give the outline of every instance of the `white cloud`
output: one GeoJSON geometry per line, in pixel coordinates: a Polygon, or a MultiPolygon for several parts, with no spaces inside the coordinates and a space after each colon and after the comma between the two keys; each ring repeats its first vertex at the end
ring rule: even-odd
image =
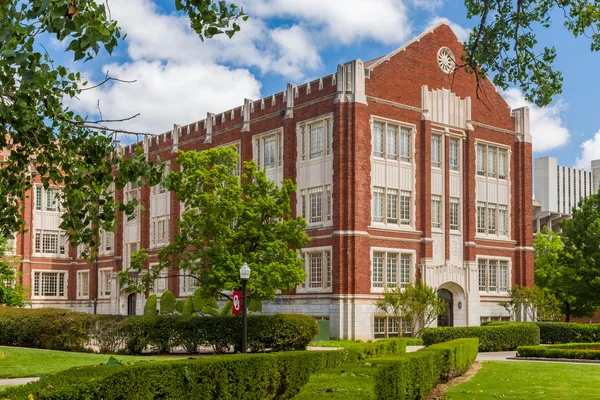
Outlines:
{"type": "Polygon", "coordinates": [[[406,2],[402,0],[304,0],[300,1],[286,0],[240,0],[235,3],[242,6],[249,15],[260,18],[289,18],[300,19],[303,25],[311,27],[323,41],[349,44],[366,39],[370,39],[389,44],[399,43],[407,39],[411,31],[411,25],[406,2]]]}
{"type": "Polygon", "coordinates": [[[591,166],[591,161],[600,159],[600,130],[595,133],[595,134],[592,138],[585,141],[581,144],[581,150],[576,160],[575,167],[583,169],[590,170],[591,166]]]}
{"type": "Polygon", "coordinates": [[[525,100],[525,97],[521,90],[516,88],[510,88],[502,94],[513,109],[525,106],[530,107],[530,117],[531,131],[533,142],[533,152],[544,152],[565,146],[569,141],[571,135],[563,120],[563,115],[568,106],[563,100],[558,100],[554,105],[541,108],[525,100]]]}
{"type": "Polygon", "coordinates": [[[465,42],[468,38],[470,34],[471,30],[451,21],[447,18],[438,16],[431,19],[428,23],[428,28],[431,28],[440,23],[444,22],[448,24],[461,42],[465,42]]]}

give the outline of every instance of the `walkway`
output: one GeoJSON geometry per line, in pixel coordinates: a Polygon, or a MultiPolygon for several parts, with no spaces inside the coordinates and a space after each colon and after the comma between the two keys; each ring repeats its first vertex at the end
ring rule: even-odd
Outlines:
{"type": "Polygon", "coordinates": [[[31,382],[37,381],[41,378],[37,377],[30,377],[28,378],[20,378],[4,379],[0,379],[0,386],[9,385],[22,385],[31,382]]]}

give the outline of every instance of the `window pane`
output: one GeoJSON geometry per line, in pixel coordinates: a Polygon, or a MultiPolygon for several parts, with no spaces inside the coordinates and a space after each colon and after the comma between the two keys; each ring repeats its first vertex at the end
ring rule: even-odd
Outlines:
{"type": "Polygon", "coordinates": [[[450,198],[450,219],[449,221],[451,230],[458,230],[460,229],[459,220],[459,199],[457,198],[450,198]]]}
{"type": "Polygon", "coordinates": [[[502,292],[506,292],[508,288],[508,261],[500,261],[499,264],[499,291],[502,292]]]}
{"type": "Polygon", "coordinates": [[[323,256],[321,252],[315,252],[313,253],[309,253],[309,278],[310,276],[309,287],[312,288],[318,288],[323,286],[323,256]]]}
{"type": "Polygon", "coordinates": [[[384,253],[380,252],[373,252],[372,275],[372,286],[378,288],[383,287],[383,267],[384,253]]]}
{"type": "Polygon", "coordinates": [[[441,137],[438,135],[432,135],[431,147],[432,167],[441,167],[441,137]]]}
{"type": "Polygon", "coordinates": [[[496,175],[496,159],[497,149],[494,147],[489,147],[488,150],[488,176],[491,177],[495,177],[496,175]]]}
{"type": "Polygon", "coordinates": [[[322,186],[317,188],[313,188],[309,189],[310,213],[310,222],[313,223],[318,222],[322,222],[322,210],[323,190],[322,186]]]}
{"type": "Polygon", "coordinates": [[[383,124],[379,123],[374,123],[373,128],[373,155],[376,157],[383,157],[383,124]]]}
{"type": "Polygon", "coordinates": [[[387,189],[387,223],[392,224],[397,224],[398,222],[397,212],[398,208],[398,190],[394,189],[387,189]]]}
{"type": "Polygon", "coordinates": [[[264,169],[271,169],[275,167],[275,162],[276,158],[275,154],[276,150],[276,139],[275,134],[264,139],[264,164],[263,162],[264,169]]]}
{"type": "Polygon", "coordinates": [[[485,203],[479,202],[477,204],[477,232],[480,233],[485,233],[486,231],[485,216],[486,218],[486,210],[485,203]]]}
{"type": "Polygon", "coordinates": [[[441,196],[437,195],[432,195],[432,208],[431,212],[432,222],[432,228],[441,228],[441,196]]]}
{"type": "Polygon", "coordinates": [[[388,287],[396,287],[398,280],[398,254],[392,253],[387,253],[387,272],[386,281],[388,287]]]}
{"type": "Polygon", "coordinates": [[[488,234],[492,234],[495,235],[496,233],[496,205],[492,204],[488,204],[488,234]]]}
{"type": "Polygon", "coordinates": [[[503,205],[499,205],[501,206],[498,206],[498,234],[504,236],[506,236],[508,232],[507,231],[507,207],[503,205]]]}
{"type": "Polygon", "coordinates": [[[504,149],[499,149],[498,158],[499,156],[498,165],[498,177],[501,179],[506,179],[507,169],[507,151],[504,149]]]}
{"type": "Polygon", "coordinates": [[[379,187],[375,187],[373,195],[373,222],[383,222],[384,198],[384,189],[379,187]]]}
{"type": "Polygon", "coordinates": [[[493,292],[497,291],[497,283],[498,265],[498,261],[496,260],[489,260],[489,292],[493,292]]]}
{"type": "Polygon", "coordinates": [[[374,319],[374,338],[385,338],[386,320],[386,318],[376,317],[374,319]]]}
{"type": "Polygon", "coordinates": [[[393,125],[387,125],[387,159],[397,160],[398,156],[398,127],[393,125]]]}
{"type": "Polygon", "coordinates": [[[401,287],[405,287],[410,281],[411,262],[412,256],[409,254],[403,254],[401,255],[400,264],[400,281],[401,287]]]}
{"type": "Polygon", "coordinates": [[[486,151],[486,146],[482,145],[478,145],[477,148],[477,174],[480,175],[485,175],[485,169],[486,161],[485,157],[486,151]]]}
{"type": "Polygon", "coordinates": [[[487,265],[486,260],[479,260],[478,264],[479,286],[479,291],[486,291],[487,289],[487,265]]]}
{"type": "Polygon", "coordinates": [[[456,139],[450,139],[449,153],[450,161],[449,159],[449,164],[450,170],[457,171],[459,170],[459,141],[456,139]]]}
{"type": "Polygon", "coordinates": [[[323,156],[323,146],[324,142],[323,121],[322,121],[309,125],[310,139],[310,159],[317,158],[323,156]]]}
{"type": "Polygon", "coordinates": [[[400,143],[400,157],[401,161],[410,162],[411,160],[411,130],[406,128],[401,128],[400,143]]]}
{"type": "Polygon", "coordinates": [[[411,193],[407,191],[402,191],[400,201],[400,223],[406,225],[411,225],[411,193]]]}

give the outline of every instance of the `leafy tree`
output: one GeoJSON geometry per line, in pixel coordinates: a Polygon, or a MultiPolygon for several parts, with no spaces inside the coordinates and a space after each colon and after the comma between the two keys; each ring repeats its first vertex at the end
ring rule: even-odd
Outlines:
{"type": "MultiPolygon", "coordinates": [[[[60,198],[61,209],[64,213],[60,228],[66,231],[74,245],[83,244],[94,257],[98,248],[99,229],[113,231],[117,209],[132,215],[136,201],[115,205],[113,189],[121,189],[129,182],[143,181],[155,186],[160,180],[162,165],[147,161],[139,148],[128,160],[115,152],[114,141],[116,133],[128,133],[117,127],[109,127],[110,120],[92,120],[77,114],[64,105],[65,99],[75,98],[83,91],[97,87],[87,87],[80,74],[54,62],[43,46],[43,41],[52,38],[69,43],[66,52],[72,55],[73,61],[94,59],[102,49],[110,53],[125,38],[104,2],[92,0],[63,1],[57,0],[0,1],[0,148],[10,149],[10,154],[0,168],[0,236],[5,236],[26,228],[20,210],[26,192],[32,187],[32,169],[37,170],[45,187],[52,184],[64,186],[60,198]]],[[[242,11],[224,1],[206,0],[174,0],[175,8],[189,16],[191,25],[201,39],[224,33],[230,36],[240,29],[236,21],[247,18],[242,11]]],[[[102,83],[119,80],[108,76],[102,83]]]]}
{"type": "MultiPolygon", "coordinates": [[[[160,252],[160,265],[152,266],[139,282],[133,282],[128,270],[123,272],[121,283],[125,286],[131,286],[131,290],[144,291],[159,276],[160,270],[167,268],[184,270],[198,280],[200,298],[216,299],[222,296],[229,297],[226,292],[241,288],[239,269],[245,261],[253,269],[248,285],[250,298],[273,300],[277,290],[286,291],[293,289],[305,279],[304,265],[299,256],[299,249],[309,240],[304,230],[306,223],[301,217],[291,218],[290,195],[296,190],[291,181],[285,180],[278,186],[267,178],[254,162],[245,162],[242,175],[238,176],[238,155],[234,147],[221,147],[198,152],[193,151],[181,153],[176,161],[181,167],[180,171],[171,171],[166,182],[168,188],[175,192],[186,208],[179,223],[180,232],[176,234],[173,241],[160,252]]],[[[146,266],[132,263],[132,269],[140,274],[146,266]]]]}
{"type": "Polygon", "coordinates": [[[597,1],[581,0],[499,0],[495,1],[483,0],[465,0],[468,18],[476,20],[475,26],[464,46],[466,54],[462,60],[457,60],[457,68],[463,68],[472,73],[476,70],[477,90],[478,98],[485,99],[481,83],[488,73],[496,86],[506,90],[510,85],[520,86],[527,99],[540,106],[549,105],[553,96],[562,92],[562,73],[554,68],[556,53],[554,46],[539,48],[536,32],[542,27],[547,28],[553,23],[562,23],[566,29],[576,37],[585,36],[590,39],[591,51],[600,50],[600,5],[597,1]]]}
{"type": "Polygon", "coordinates": [[[153,316],[158,314],[157,305],[157,298],[156,294],[151,294],[147,299],[145,304],[144,307],[144,315],[147,316],[153,316]]]}
{"type": "Polygon", "coordinates": [[[176,311],[176,304],[177,300],[173,293],[169,289],[162,294],[160,301],[160,315],[173,315],[176,311]]]}
{"type": "Polygon", "coordinates": [[[440,315],[446,311],[446,303],[438,297],[436,289],[428,286],[418,281],[416,284],[408,284],[403,288],[398,287],[394,288],[385,288],[383,297],[376,301],[375,304],[378,308],[384,311],[392,318],[396,321],[399,327],[399,332],[403,332],[410,328],[413,336],[421,336],[425,328],[429,325],[440,315]]]}
{"type": "Polygon", "coordinates": [[[192,296],[188,296],[184,302],[183,305],[183,310],[182,308],[181,314],[186,317],[192,315],[194,311],[193,308],[193,303],[192,296]]]}
{"type": "Polygon", "coordinates": [[[10,259],[7,255],[7,240],[0,236],[0,306],[2,305],[16,307],[22,307],[29,303],[27,292],[24,286],[18,283],[16,268],[12,268],[10,259]]]}
{"type": "Polygon", "coordinates": [[[529,321],[558,321],[562,316],[560,307],[561,305],[560,301],[552,294],[537,286],[529,287],[522,287],[515,285],[509,292],[510,300],[499,302],[511,315],[517,321],[521,312],[524,312],[529,321]]]}

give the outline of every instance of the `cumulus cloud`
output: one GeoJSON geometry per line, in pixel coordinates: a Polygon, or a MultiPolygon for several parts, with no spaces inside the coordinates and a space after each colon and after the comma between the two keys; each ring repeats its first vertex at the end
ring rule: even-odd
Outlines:
{"type": "Polygon", "coordinates": [[[428,28],[431,28],[443,22],[447,23],[451,28],[461,42],[465,42],[468,38],[470,34],[471,30],[451,21],[447,18],[438,16],[431,19],[428,23],[428,28]]]}
{"type": "Polygon", "coordinates": [[[544,152],[565,146],[569,141],[571,135],[563,120],[563,115],[567,108],[567,104],[561,100],[557,101],[554,105],[541,108],[525,100],[525,97],[521,90],[516,88],[511,88],[502,93],[512,109],[527,106],[530,108],[530,115],[531,131],[533,142],[533,152],[544,152]]]}
{"type": "Polygon", "coordinates": [[[585,141],[581,145],[581,149],[579,154],[576,160],[575,167],[583,169],[590,170],[591,166],[591,161],[600,159],[600,130],[595,133],[593,137],[585,141]]]}

